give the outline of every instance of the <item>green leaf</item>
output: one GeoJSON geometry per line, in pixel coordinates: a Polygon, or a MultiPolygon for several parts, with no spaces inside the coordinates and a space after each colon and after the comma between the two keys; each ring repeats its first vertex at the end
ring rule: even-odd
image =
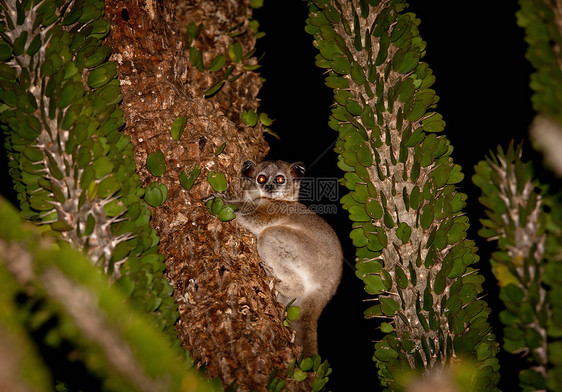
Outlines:
{"type": "Polygon", "coordinates": [[[383,316],[380,304],[378,304],[370,307],[364,311],[364,318],[369,319],[383,316]]]}
{"type": "Polygon", "coordinates": [[[111,257],[112,261],[118,261],[123,259],[128,256],[131,251],[131,249],[130,245],[126,242],[120,242],[115,248],[111,257]]]}
{"type": "Polygon", "coordinates": [[[364,209],[363,206],[353,206],[349,208],[349,210],[350,215],[349,216],[352,221],[359,222],[366,222],[371,220],[371,219],[367,214],[364,209]]]}
{"type": "Polygon", "coordinates": [[[108,45],[103,45],[98,47],[95,52],[87,57],[84,62],[84,67],[89,68],[95,67],[103,63],[111,54],[111,49],[108,45]]]}
{"type": "Polygon", "coordinates": [[[402,102],[405,102],[413,96],[415,90],[414,81],[411,77],[408,77],[402,84],[400,90],[399,100],[402,102]]]}
{"type": "Polygon", "coordinates": [[[363,233],[363,231],[361,228],[357,228],[353,230],[352,230],[350,234],[350,239],[351,237],[354,246],[358,248],[363,247],[367,245],[369,241],[368,240],[363,233]]]}
{"type": "Polygon", "coordinates": [[[449,244],[453,244],[459,242],[463,239],[464,239],[466,235],[466,231],[468,228],[468,224],[463,222],[455,222],[451,227],[447,233],[447,241],[449,244]]]}
{"type": "Polygon", "coordinates": [[[190,190],[194,184],[195,181],[198,177],[201,171],[201,166],[197,165],[190,169],[189,176],[184,170],[180,175],[180,183],[185,190],[190,190]]]}
{"type": "MultiPolygon", "coordinates": [[[[15,80],[17,76],[17,72],[15,68],[9,66],[8,64],[4,63],[0,63],[0,78],[2,78],[11,81],[15,80]]],[[[15,95],[14,98],[16,97],[15,95]]]]}
{"type": "Polygon", "coordinates": [[[94,13],[87,16],[95,15],[94,17],[85,19],[81,18],[81,22],[88,22],[93,21],[87,26],[92,28],[87,37],[93,39],[100,40],[106,37],[110,30],[110,23],[102,18],[101,19],[103,7],[94,9],[94,13]],[[92,20],[97,19],[98,20],[92,20]]]}
{"type": "Polygon", "coordinates": [[[430,289],[429,284],[424,291],[423,296],[423,309],[427,311],[431,310],[433,307],[433,297],[431,294],[431,293],[430,289]]]}
{"type": "Polygon", "coordinates": [[[451,168],[448,163],[443,163],[438,166],[432,170],[431,175],[435,180],[435,187],[440,188],[445,185],[448,179],[449,171],[450,173],[451,168]]]}
{"type": "Polygon", "coordinates": [[[211,72],[215,72],[220,70],[225,65],[227,60],[226,56],[219,54],[212,61],[209,67],[208,71],[211,72]]]}
{"type": "Polygon", "coordinates": [[[372,251],[376,252],[380,251],[385,247],[382,240],[376,235],[372,235],[368,236],[368,241],[367,248],[372,251]]]}
{"type": "Polygon", "coordinates": [[[366,274],[377,274],[381,271],[382,267],[381,261],[379,260],[370,260],[366,261],[362,261],[356,264],[357,270],[355,273],[360,279],[364,278],[366,274]]]}
{"type": "Polygon", "coordinates": [[[310,371],[313,367],[313,363],[314,365],[312,358],[304,358],[298,365],[300,369],[306,372],[310,371]]]}
{"type": "Polygon", "coordinates": [[[103,86],[111,80],[116,77],[117,73],[117,69],[116,65],[112,62],[107,62],[91,71],[88,77],[87,82],[88,86],[95,89],[103,86]]]}
{"type": "Polygon", "coordinates": [[[224,192],[227,188],[227,183],[225,174],[221,172],[216,172],[210,171],[207,176],[207,179],[212,188],[217,192],[224,192]]]}
{"type": "Polygon", "coordinates": [[[261,66],[260,64],[255,64],[253,65],[244,65],[243,68],[244,70],[249,71],[254,71],[262,67],[261,66]]]}
{"type": "Polygon", "coordinates": [[[334,24],[340,23],[341,17],[338,11],[335,7],[330,4],[329,6],[328,4],[324,10],[324,14],[329,21],[334,24]]]}
{"type": "Polygon", "coordinates": [[[27,41],[28,33],[28,31],[24,30],[20,33],[20,34],[13,42],[12,46],[14,55],[19,56],[20,56],[24,53],[25,45],[27,41]]]}
{"type": "Polygon", "coordinates": [[[462,181],[464,177],[464,175],[461,171],[462,169],[460,165],[456,164],[454,164],[452,169],[449,174],[449,177],[447,181],[447,184],[456,184],[462,181]]]}
{"type": "Polygon", "coordinates": [[[384,333],[390,333],[394,331],[394,327],[390,324],[386,322],[382,322],[380,326],[381,331],[384,333]]]}
{"type": "Polygon", "coordinates": [[[345,104],[345,106],[347,110],[350,114],[354,116],[358,116],[362,113],[363,109],[360,104],[356,101],[352,99],[348,99],[345,104]]]}
{"type": "Polygon", "coordinates": [[[503,288],[500,293],[500,297],[504,303],[520,304],[525,297],[525,293],[521,288],[514,284],[509,284],[503,288]]]}
{"type": "Polygon", "coordinates": [[[225,80],[223,79],[221,80],[220,80],[203,93],[205,97],[211,97],[221,89],[225,83],[225,80]]]}
{"type": "Polygon", "coordinates": [[[339,74],[349,74],[351,71],[351,65],[349,61],[346,56],[336,55],[338,56],[334,56],[334,58],[332,61],[331,66],[334,71],[335,72],[339,74]]]}
{"type": "Polygon", "coordinates": [[[93,165],[94,174],[96,179],[100,179],[112,172],[114,167],[113,163],[108,156],[102,156],[100,157],[94,161],[93,165]]]}
{"type": "Polygon", "coordinates": [[[418,64],[419,60],[419,50],[416,46],[407,52],[404,57],[403,61],[401,65],[397,70],[399,73],[406,74],[414,70],[418,64]]]}
{"type": "Polygon", "coordinates": [[[333,88],[344,89],[349,88],[349,84],[348,80],[342,77],[336,76],[328,76],[326,79],[325,83],[328,87],[333,88]]]}
{"type": "Polygon", "coordinates": [[[423,207],[422,212],[420,218],[420,226],[427,231],[433,222],[434,216],[434,204],[430,203],[423,207]]]}
{"type": "Polygon", "coordinates": [[[150,206],[154,207],[158,207],[162,205],[167,200],[168,192],[167,187],[163,184],[159,184],[156,182],[152,182],[146,189],[145,187],[145,192],[144,199],[150,206]]]}
{"type": "Polygon", "coordinates": [[[197,25],[193,22],[190,22],[187,27],[186,32],[187,37],[189,44],[199,35],[201,31],[203,26],[202,23],[197,25]]]}
{"type": "Polygon", "coordinates": [[[257,9],[262,7],[263,5],[263,0],[250,0],[250,7],[254,9],[257,9]]]}
{"type": "Polygon", "coordinates": [[[365,291],[369,294],[376,295],[386,290],[386,287],[382,279],[379,275],[368,275],[363,278],[363,280],[365,284],[365,291]]]}
{"type": "Polygon", "coordinates": [[[203,58],[201,53],[198,48],[197,48],[193,46],[189,48],[189,59],[191,63],[195,68],[201,72],[203,72],[204,71],[203,58]]]}
{"type": "Polygon", "coordinates": [[[64,108],[71,104],[79,95],[83,90],[81,85],[71,83],[67,83],[63,88],[60,93],[59,102],[58,100],[57,106],[60,108],[64,108]]]}
{"type": "Polygon", "coordinates": [[[35,147],[27,146],[23,151],[24,156],[34,163],[37,162],[41,162],[43,159],[43,154],[39,148],[35,147]]]}
{"type": "Polygon", "coordinates": [[[364,166],[367,167],[371,166],[373,163],[373,155],[367,144],[363,143],[359,145],[356,151],[356,156],[359,163],[364,166]]]}
{"type": "Polygon", "coordinates": [[[125,205],[120,201],[120,200],[116,199],[111,201],[111,202],[104,205],[103,209],[105,213],[108,217],[112,217],[121,215],[126,209],[125,205]]]}
{"type": "Polygon", "coordinates": [[[215,151],[214,154],[215,156],[219,156],[224,150],[226,146],[226,142],[222,143],[215,151]]]}
{"type": "Polygon", "coordinates": [[[411,190],[409,201],[410,199],[410,206],[413,210],[417,210],[422,200],[421,199],[421,193],[420,189],[417,185],[411,190]]]}
{"type": "Polygon", "coordinates": [[[120,189],[122,182],[117,179],[113,176],[109,176],[100,182],[98,186],[98,191],[97,193],[100,198],[104,198],[108,197],[112,195],[120,189]]]}
{"type": "Polygon", "coordinates": [[[10,46],[4,43],[0,43],[0,61],[4,61],[9,60],[12,56],[12,50],[10,46]]]}
{"type": "Polygon", "coordinates": [[[365,105],[363,109],[363,111],[361,115],[361,119],[366,128],[374,129],[376,126],[374,113],[372,109],[369,105],[365,105]]]}
{"type": "Polygon", "coordinates": [[[327,383],[328,382],[328,378],[326,377],[323,378],[317,377],[313,380],[311,387],[313,392],[318,392],[322,391],[324,387],[327,383]]]}
{"type": "Polygon", "coordinates": [[[362,85],[362,84],[366,83],[366,79],[365,74],[363,70],[359,64],[355,61],[354,61],[351,67],[351,76],[353,80],[354,81],[358,84],[362,85]]]}
{"type": "Polygon", "coordinates": [[[388,342],[384,341],[375,344],[375,357],[379,360],[385,362],[398,358],[398,352],[389,346],[388,342]]]}
{"type": "Polygon", "coordinates": [[[273,121],[266,113],[260,113],[259,118],[260,121],[264,126],[268,127],[272,125],[273,121]]]}
{"type": "Polygon", "coordinates": [[[208,210],[211,214],[215,216],[218,215],[225,205],[223,200],[219,198],[216,198],[209,200],[206,205],[208,210]]]}
{"type": "Polygon", "coordinates": [[[41,211],[48,211],[53,209],[53,204],[52,202],[47,196],[43,195],[33,195],[31,196],[30,197],[30,205],[34,210],[41,211]]]}
{"type": "Polygon", "coordinates": [[[253,127],[257,125],[258,120],[258,116],[256,112],[252,109],[251,109],[247,111],[242,111],[241,116],[242,122],[247,125],[251,127],[253,127]]]}
{"type": "Polygon", "coordinates": [[[172,125],[171,130],[171,134],[173,139],[177,141],[178,140],[180,140],[180,138],[185,129],[187,122],[187,116],[180,116],[175,119],[172,125]]]}
{"type": "Polygon", "coordinates": [[[60,220],[51,224],[50,227],[55,231],[61,232],[66,231],[73,230],[74,228],[66,222],[61,220],[60,220]]]}
{"type": "Polygon", "coordinates": [[[241,61],[243,56],[243,49],[240,43],[238,42],[234,42],[233,44],[229,46],[228,50],[229,54],[231,60],[236,63],[241,61]]]}
{"type": "Polygon", "coordinates": [[[234,206],[226,204],[220,211],[217,215],[217,218],[223,222],[227,222],[233,220],[236,216],[234,210],[235,212],[234,206]]]}
{"type": "Polygon", "coordinates": [[[365,204],[365,207],[366,211],[370,217],[376,220],[380,219],[383,215],[383,209],[381,205],[377,200],[373,198],[369,198],[365,204]]]}
{"type": "Polygon", "coordinates": [[[387,210],[384,211],[383,220],[383,222],[387,228],[392,228],[395,226],[395,223],[389,211],[387,210]]]}
{"type": "Polygon", "coordinates": [[[35,55],[39,50],[41,47],[42,43],[41,38],[41,34],[37,34],[30,43],[27,50],[27,55],[31,56],[35,55]]]}
{"type": "Polygon", "coordinates": [[[274,137],[278,140],[282,140],[281,139],[278,134],[274,132],[269,128],[265,128],[264,131],[265,133],[269,134],[274,137]]]}
{"type": "Polygon", "coordinates": [[[436,274],[434,282],[434,293],[438,295],[440,295],[444,291],[446,284],[446,275],[440,271],[436,274]]]}
{"type": "Polygon", "coordinates": [[[159,177],[165,173],[166,169],[166,164],[165,157],[162,151],[158,150],[149,154],[147,158],[146,165],[147,168],[152,175],[159,177]]]}
{"type": "Polygon", "coordinates": [[[424,131],[427,132],[441,132],[444,128],[446,124],[442,119],[442,115],[437,113],[434,113],[428,117],[423,120],[422,121],[422,126],[424,131]]]}
{"type": "Polygon", "coordinates": [[[286,312],[287,310],[287,319],[290,321],[294,321],[299,319],[300,317],[300,311],[301,311],[300,307],[296,306],[288,306],[286,312]]]}
{"type": "Polygon", "coordinates": [[[407,243],[410,237],[411,233],[411,228],[404,222],[402,222],[396,229],[396,234],[398,238],[402,240],[402,243],[407,243]]]}
{"type": "Polygon", "coordinates": [[[409,282],[407,277],[405,273],[401,267],[397,264],[395,266],[395,276],[396,282],[399,287],[403,289],[407,287],[408,287],[409,282]]]}
{"type": "Polygon", "coordinates": [[[296,368],[294,371],[293,378],[298,382],[302,382],[307,379],[308,375],[307,373],[303,371],[299,368],[296,368]]]}
{"type": "Polygon", "coordinates": [[[387,297],[379,297],[379,300],[381,304],[381,307],[383,314],[389,317],[393,317],[398,310],[399,312],[400,306],[394,299],[387,297]]]}

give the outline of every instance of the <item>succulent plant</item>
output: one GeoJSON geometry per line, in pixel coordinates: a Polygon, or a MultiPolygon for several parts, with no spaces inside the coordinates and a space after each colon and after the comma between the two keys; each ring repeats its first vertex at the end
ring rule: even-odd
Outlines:
{"type": "Polygon", "coordinates": [[[177,314],[171,287],[161,273],[164,269],[163,256],[158,255],[158,236],[149,226],[150,210],[141,198],[144,193],[135,170],[132,145],[128,137],[121,132],[123,117],[118,105],[121,99],[116,65],[109,60],[110,48],[101,42],[109,31],[109,23],[103,19],[104,2],[96,0],[59,1],[11,0],[0,3],[0,120],[6,136],[5,143],[10,159],[10,173],[13,177],[23,217],[49,227],[56,238],[81,250],[111,277],[147,311],[158,315],[158,323],[173,336],[177,314]]]}
{"type": "Polygon", "coordinates": [[[482,237],[498,242],[498,250],[493,253],[491,261],[494,274],[500,286],[500,297],[506,308],[500,312],[500,318],[504,326],[504,349],[512,354],[526,355],[531,366],[520,373],[520,385],[524,391],[545,390],[557,391],[562,382],[562,368],[560,360],[562,328],[561,309],[556,298],[561,286],[561,265],[557,260],[560,250],[559,244],[560,226],[556,221],[548,218],[544,211],[544,200],[535,184],[532,165],[521,161],[522,147],[514,148],[512,143],[505,153],[500,147],[497,154],[489,157],[477,165],[473,181],[483,191],[479,200],[486,209],[487,218],[480,220],[483,226],[479,233],[482,237]],[[552,239],[547,247],[547,235],[552,239]]]}
{"type": "Polygon", "coordinates": [[[465,238],[469,220],[463,213],[466,195],[458,192],[455,185],[463,179],[462,169],[451,159],[452,146],[441,132],[445,125],[441,115],[433,111],[438,101],[436,93],[431,87],[436,78],[427,64],[420,61],[425,53],[425,44],[418,32],[419,21],[414,14],[404,12],[407,5],[402,1],[355,1],[345,2],[319,0],[311,2],[306,30],[314,36],[314,45],[319,51],[315,64],[327,70],[326,84],[334,89],[335,102],[329,123],[340,135],[335,149],[339,154],[339,166],[345,173],[342,183],[351,191],[341,200],[353,223],[350,235],[357,250],[357,276],[364,280],[366,292],[375,296],[379,303],[366,310],[366,316],[386,319],[380,326],[387,335],[375,345],[374,355],[382,382],[389,390],[402,390],[401,370],[411,369],[424,374],[444,368],[462,358],[475,362],[474,390],[494,390],[498,379],[497,343],[487,320],[490,309],[480,298],[483,280],[473,265],[478,259],[474,242],[465,238]]]}
{"type": "Polygon", "coordinates": [[[562,83],[562,70],[560,66],[562,59],[562,55],[559,48],[562,43],[562,14],[559,3],[545,0],[520,0],[519,4],[521,8],[517,13],[517,24],[525,30],[525,40],[528,45],[526,53],[526,57],[535,69],[530,78],[530,86],[533,91],[531,101],[537,115],[530,128],[530,137],[534,147],[542,152],[546,163],[558,177],[562,177],[562,162],[559,151],[562,146],[562,91],[560,87],[562,83]]]}
{"type": "MultiPolygon", "coordinates": [[[[9,353],[3,352],[3,370],[12,368],[16,370],[4,382],[12,388],[26,390],[51,391],[56,381],[58,390],[70,390],[64,388],[74,386],[50,379],[53,363],[35,348],[35,343],[29,337],[29,330],[34,331],[35,338],[46,331],[45,319],[49,325],[45,346],[64,352],[70,346],[75,350],[73,362],[79,361],[90,374],[91,385],[78,385],[76,389],[84,387],[110,391],[181,391],[191,387],[203,391],[222,391],[222,384],[201,378],[191,362],[191,369],[178,359],[176,350],[170,347],[169,338],[153,323],[127,302],[123,292],[109,282],[84,254],[67,246],[57,248],[51,239],[42,238],[39,229],[28,223],[23,224],[16,210],[4,199],[0,197],[0,219],[3,223],[0,228],[0,281],[2,288],[0,295],[0,334],[3,344],[15,350],[9,353]]],[[[69,360],[66,366],[75,370],[69,360]]]]}
{"type": "Polygon", "coordinates": [[[531,101],[536,112],[546,115],[556,117],[557,121],[562,121],[562,113],[560,109],[562,104],[562,93],[558,87],[562,84],[562,73],[559,63],[561,55],[558,48],[562,43],[562,34],[559,23],[562,17],[560,10],[549,1],[543,0],[519,0],[520,10],[516,13],[518,25],[525,29],[525,40],[528,45],[526,57],[536,70],[531,76],[530,86],[534,92],[531,101]]]}
{"type": "MultiPolygon", "coordinates": [[[[504,326],[504,347],[506,351],[525,355],[530,366],[519,373],[520,386],[524,390],[559,390],[562,383],[562,308],[561,249],[562,217],[558,206],[561,200],[555,189],[542,186],[534,176],[532,163],[521,162],[522,150],[511,145],[506,152],[498,147],[498,153],[479,163],[472,181],[482,189],[481,203],[486,207],[487,219],[482,220],[483,227],[480,231],[481,236],[498,241],[498,247],[491,260],[494,273],[500,286],[500,296],[506,309],[499,314],[504,326]]],[[[533,91],[531,100],[537,115],[530,127],[530,136],[535,147],[541,150],[547,164],[557,176],[562,175],[562,164],[560,160],[560,146],[562,142],[562,96],[560,87],[562,83],[561,56],[559,48],[562,41],[562,14],[558,3],[541,0],[519,0],[520,9],[517,13],[517,22],[525,31],[525,40],[528,45],[526,57],[535,69],[530,78],[530,86],[533,91]]]]}

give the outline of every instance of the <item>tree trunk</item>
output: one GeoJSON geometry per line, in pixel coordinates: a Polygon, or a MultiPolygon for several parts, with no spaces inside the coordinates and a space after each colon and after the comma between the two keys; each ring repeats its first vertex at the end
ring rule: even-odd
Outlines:
{"type": "MultiPolygon", "coordinates": [[[[244,159],[262,160],[268,150],[261,124],[250,127],[241,122],[241,111],[258,108],[257,94],[261,86],[259,75],[244,68],[258,63],[255,57],[244,59],[228,54],[233,43],[238,42],[245,56],[255,47],[255,38],[249,25],[249,1],[191,1],[176,5],[172,2],[139,1],[107,1],[106,18],[111,22],[112,30],[108,40],[118,66],[123,98],[122,106],[126,123],[126,131],[134,144],[137,169],[145,186],[155,181],[168,187],[168,200],[161,206],[153,209],[152,224],[160,236],[160,252],[166,256],[167,275],[174,288],[180,314],[177,330],[183,345],[197,362],[198,366],[205,365],[207,375],[219,377],[226,386],[235,383],[242,390],[257,389],[264,390],[268,377],[278,367],[278,376],[283,376],[290,361],[300,354],[300,348],[291,344],[292,331],[283,326],[284,308],[276,301],[272,280],[261,268],[254,237],[235,223],[223,223],[209,214],[201,199],[213,191],[206,180],[209,171],[224,172],[232,188],[244,159]],[[146,166],[147,155],[162,150],[166,160],[166,171],[162,177],[152,176],[146,166]],[[180,172],[188,172],[196,165],[200,165],[201,172],[190,191],[180,186],[180,172]],[[187,125],[179,140],[173,140],[170,130],[175,119],[187,115],[187,125]],[[230,77],[219,92],[209,98],[204,98],[204,92],[221,80],[229,66],[233,66],[230,77]],[[218,54],[226,55],[226,66],[215,72],[207,71],[211,62],[218,54]],[[192,42],[184,35],[190,21],[203,28],[192,42]],[[195,48],[202,54],[203,67],[198,63],[195,48]],[[224,142],[227,146],[221,154],[214,155],[224,142]]],[[[303,389],[306,385],[290,384],[289,389],[303,389]]]]}

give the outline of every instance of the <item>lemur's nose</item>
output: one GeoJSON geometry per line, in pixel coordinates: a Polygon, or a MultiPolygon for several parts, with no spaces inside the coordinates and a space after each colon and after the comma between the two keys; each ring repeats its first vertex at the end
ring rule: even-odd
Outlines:
{"type": "Polygon", "coordinates": [[[272,184],[266,184],[265,187],[266,191],[270,192],[274,189],[274,185],[272,184]]]}

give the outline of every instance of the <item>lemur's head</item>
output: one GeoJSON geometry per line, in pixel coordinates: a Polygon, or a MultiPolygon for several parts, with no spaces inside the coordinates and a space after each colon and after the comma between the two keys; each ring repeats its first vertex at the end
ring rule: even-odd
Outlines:
{"type": "Polygon", "coordinates": [[[282,200],[287,200],[294,201],[298,200],[300,186],[305,170],[305,168],[302,162],[297,162],[292,164],[282,161],[264,161],[257,164],[250,160],[244,162],[241,172],[242,176],[245,180],[244,191],[246,198],[254,199],[265,197],[282,200]]]}

